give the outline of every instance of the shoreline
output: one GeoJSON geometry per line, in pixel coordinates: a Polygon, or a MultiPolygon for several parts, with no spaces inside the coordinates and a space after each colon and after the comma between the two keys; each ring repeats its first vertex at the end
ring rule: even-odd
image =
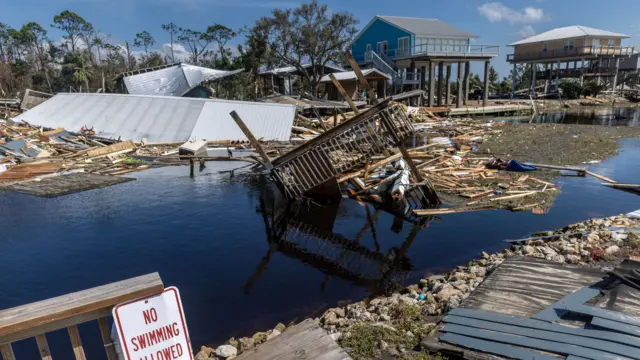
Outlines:
{"type": "MultiPolygon", "coordinates": [[[[420,344],[431,335],[440,319],[449,311],[457,307],[508,257],[520,256],[538,258],[569,266],[590,267],[604,270],[612,268],[627,258],[640,259],[640,233],[629,230],[640,231],[640,219],[621,214],[605,218],[591,219],[566,226],[560,229],[532,234],[532,238],[522,240],[522,244],[513,244],[500,252],[492,254],[482,252],[480,256],[443,274],[426,276],[417,283],[408,286],[400,292],[348,304],[341,304],[325,311],[323,315],[312,319],[331,335],[349,355],[356,359],[377,359],[386,356],[404,359],[431,359],[437,355],[425,353],[420,344]]],[[[239,354],[277,336],[286,331],[286,326],[280,323],[270,330],[238,339],[232,338],[220,346],[226,349],[231,345],[239,354]]],[[[202,346],[196,356],[196,360],[209,359],[225,359],[217,349],[202,346]]]]}

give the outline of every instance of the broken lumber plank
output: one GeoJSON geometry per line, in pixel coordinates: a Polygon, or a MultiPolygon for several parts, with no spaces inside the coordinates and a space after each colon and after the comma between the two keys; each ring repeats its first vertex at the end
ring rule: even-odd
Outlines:
{"type": "Polygon", "coordinates": [[[107,146],[99,147],[95,149],[87,151],[87,154],[90,158],[102,156],[109,154],[126,150],[131,150],[136,149],[136,145],[131,140],[123,142],[117,143],[107,146]]]}
{"type": "Polygon", "coordinates": [[[586,173],[587,174],[609,183],[617,183],[617,182],[613,180],[598,174],[592,172],[587,170],[586,173]]]}
{"type": "Polygon", "coordinates": [[[482,206],[478,207],[471,207],[455,208],[433,209],[418,209],[413,211],[415,215],[420,216],[429,216],[446,214],[459,213],[478,211],[487,210],[495,210],[496,208],[492,206],[482,206]]]}
{"type": "Polygon", "coordinates": [[[541,168],[557,170],[573,171],[581,173],[586,173],[586,168],[577,167],[569,166],[560,166],[554,165],[540,164],[526,163],[525,165],[533,166],[537,168],[541,168]]]}
{"type": "Polygon", "coordinates": [[[358,115],[359,111],[354,103],[347,93],[333,74],[329,74],[329,76],[332,82],[338,91],[349,105],[355,114],[358,115]]]}
{"type": "MultiPolygon", "coordinates": [[[[402,157],[402,153],[398,153],[396,154],[388,157],[375,163],[369,165],[369,169],[375,169],[390,162],[394,161],[402,157]]],[[[359,170],[361,171],[354,172],[347,174],[345,174],[336,181],[339,183],[341,183],[350,179],[354,177],[360,176],[364,174],[364,170],[359,170]]]]}
{"type": "Polygon", "coordinates": [[[472,194],[462,194],[459,196],[463,197],[473,199],[490,195],[494,193],[496,191],[492,190],[488,190],[480,193],[472,194]]]}
{"type": "Polygon", "coordinates": [[[529,192],[515,195],[512,195],[495,198],[490,199],[489,201],[497,201],[513,199],[517,198],[524,197],[538,193],[540,192],[538,191],[533,191],[529,192]]]}
{"type": "Polygon", "coordinates": [[[601,185],[618,189],[636,190],[640,190],[640,184],[627,184],[613,183],[615,184],[607,183],[602,183],[601,185]]]}

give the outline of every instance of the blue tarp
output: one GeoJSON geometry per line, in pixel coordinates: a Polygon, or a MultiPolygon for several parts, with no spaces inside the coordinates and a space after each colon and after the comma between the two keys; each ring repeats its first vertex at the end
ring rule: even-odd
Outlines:
{"type": "Polygon", "coordinates": [[[515,160],[512,160],[508,163],[506,171],[510,171],[517,172],[522,172],[535,171],[536,167],[534,166],[522,164],[515,160]]]}

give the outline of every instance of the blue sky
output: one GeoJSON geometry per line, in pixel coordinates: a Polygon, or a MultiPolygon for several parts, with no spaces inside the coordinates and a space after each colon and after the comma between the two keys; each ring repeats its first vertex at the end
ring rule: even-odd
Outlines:
{"type": "MultiPolygon", "coordinates": [[[[423,0],[383,1],[347,0],[324,0],[333,11],[349,11],[359,19],[361,29],[374,15],[388,15],[436,18],[478,35],[477,44],[501,45],[501,55],[492,62],[502,77],[508,74],[509,67],[505,60],[510,49],[504,45],[522,38],[557,27],[572,25],[582,25],[626,34],[634,38],[625,40],[626,45],[640,44],[640,1],[633,0],[519,0],[488,1],[480,0],[449,0],[445,1],[423,0]]],[[[220,23],[235,29],[251,24],[260,17],[267,14],[274,8],[296,7],[300,2],[284,0],[12,0],[3,2],[0,21],[16,27],[33,20],[43,25],[50,25],[54,15],[66,9],[76,12],[92,23],[100,31],[111,36],[114,43],[121,43],[126,39],[131,40],[137,32],[144,30],[150,31],[160,45],[169,41],[159,25],[171,22],[183,27],[201,30],[214,23],[220,23]]],[[[481,64],[472,64],[472,72],[480,72],[481,64]]],[[[61,36],[53,29],[49,28],[53,39],[61,36]]],[[[233,43],[244,42],[241,37],[233,43]]]]}

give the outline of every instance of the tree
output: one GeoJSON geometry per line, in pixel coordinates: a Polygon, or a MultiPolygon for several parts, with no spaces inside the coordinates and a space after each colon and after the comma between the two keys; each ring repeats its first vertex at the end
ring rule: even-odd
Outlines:
{"type": "Polygon", "coordinates": [[[324,67],[330,63],[341,63],[343,58],[343,51],[355,35],[358,22],[353,15],[347,12],[330,12],[326,5],[320,5],[317,0],[313,0],[309,3],[301,4],[299,8],[283,10],[273,9],[271,16],[260,18],[251,30],[251,37],[255,39],[264,39],[267,45],[266,58],[262,60],[268,64],[293,66],[300,72],[307,87],[311,90],[312,96],[317,97],[319,80],[324,76],[324,67]],[[312,66],[306,69],[304,63],[308,63],[312,66]]]}
{"type": "Polygon", "coordinates": [[[127,71],[130,71],[134,69],[136,65],[136,61],[135,57],[132,52],[131,48],[128,42],[129,41],[125,41],[125,48],[124,46],[125,54],[125,59],[126,63],[127,71]]]}
{"type": "Polygon", "coordinates": [[[569,99],[578,99],[582,95],[583,91],[582,87],[579,82],[574,79],[566,79],[561,82],[559,86],[565,96],[566,95],[569,99]]]}
{"type": "Polygon", "coordinates": [[[156,42],[150,33],[146,31],[142,31],[144,32],[138,33],[137,32],[136,37],[134,40],[133,45],[137,47],[143,47],[146,55],[148,55],[148,48],[154,45],[156,42]]]}
{"type": "Polygon", "coordinates": [[[71,46],[71,51],[77,51],[78,41],[82,38],[93,32],[93,26],[80,16],[72,11],[64,10],[58,15],[54,16],[52,27],[61,30],[67,34],[62,37],[68,41],[71,46]]]}
{"type": "Polygon", "coordinates": [[[151,52],[151,53],[143,55],[140,60],[139,64],[139,68],[145,68],[161,66],[166,64],[166,63],[162,56],[157,52],[151,52]]]}
{"type": "Polygon", "coordinates": [[[174,64],[175,63],[174,50],[174,36],[179,33],[178,32],[178,28],[175,24],[171,22],[172,23],[161,25],[162,29],[168,33],[169,33],[170,37],[171,53],[171,60],[174,64]]]}
{"type": "Polygon", "coordinates": [[[194,64],[198,64],[201,55],[206,51],[208,46],[214,40],[211,34],[193,30],[179,28],[180,32],[178,36],[178,41],[182,42],[189,51],[190,53],[190,61],[194,64]]]}
{"type": "Polygon", "coordinates": [[[498,82],[499,78],[498,74],[492,65],[491,67],[490,65],[489,71],[488,78],[490,86],[491,89],[496,90],[498,86],[498,82]]]}
{"type": "Polygon", "coordinates": [[[602,91],[605,89],[605,85],[600,85],[593,81],[591,81],[584,84],[583,91],[584,95],[585,95],[593,97],[597,97],[600,93],[602,91]]]}
{"type": "Polygon", "coordinates": [[[207,28],[207,33],[210,34],[214,41],[217,43],[218,51],[220,55],[222,63],[222,67],[226,68],[229,64],[229,58],[231,55],[231,51],[226,48],[226,44],[231,40],[237,36],[237,33],[231,29],[223,25],[219,24],[215,24],[207,28]]]}

